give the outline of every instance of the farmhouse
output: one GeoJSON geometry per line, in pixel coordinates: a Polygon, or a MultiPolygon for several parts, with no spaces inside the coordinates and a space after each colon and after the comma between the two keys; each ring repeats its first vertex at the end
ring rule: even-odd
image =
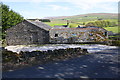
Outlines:
{"type": "Polygon", "coordinates": [[[57,43],[71,43],[88,42],[103,42],[107,40],[107,31],[105,29],[97,27],[85,27],[71,28],[67,27],[67,25],[51,27],[46,24],[43,23],[37,20],[36,21],[24,20],[24,21],[20,23],[15,26],[14,26],[9,29],[8,29],[6,33],[7,33],[6,40],[8,45],[25,45],[36,44],[40,44],[57,43]]]}

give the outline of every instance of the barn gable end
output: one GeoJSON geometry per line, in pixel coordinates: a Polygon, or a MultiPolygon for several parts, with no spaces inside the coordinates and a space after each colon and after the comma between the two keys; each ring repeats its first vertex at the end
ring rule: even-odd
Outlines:
{"type": "Polygon", "coordinates": [[[24,21],[20,23],[15,26],[14,26],[7,30],[7,34],[6,39],[8,45],[23,45],[38,44],[42,44],[50,42],[49,41],[49,29],[47,29],[47,27],[51,28],[45,24],[46,25],[42,24],[44,23],[39,24],[39,26],[34,23],[35,22],[31,22],[27,20],[24,20],[24,21]],[[44,26],[46,26],[46,29],[42,28],[44,27],[39,27],[41,26],[45,25],[44,26]]]}

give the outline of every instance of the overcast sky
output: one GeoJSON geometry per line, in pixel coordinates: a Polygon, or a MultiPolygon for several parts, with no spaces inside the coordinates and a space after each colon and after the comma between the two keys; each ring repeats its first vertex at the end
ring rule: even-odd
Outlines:
{"type": "Polygon", "coordinates": [[[28,19],[29,18],[41,18],[53,16],[69,16],[82,14],[91,13],[118,13],[118,1],[120,0],[1,0],[4,4],[8,5],[10,8],[11,9],[17,12],[23,16],[23,17],[28,19]]]}

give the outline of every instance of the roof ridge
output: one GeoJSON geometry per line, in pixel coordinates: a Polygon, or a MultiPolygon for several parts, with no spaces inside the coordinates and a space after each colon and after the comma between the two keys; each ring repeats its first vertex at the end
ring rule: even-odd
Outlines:
{"type": "Polygon", "coordinates": [[[37,26],[38,27],[43,29],[49,31],[52,27],[42,22],[38,22],[27,20],[26,21],[32,24],[37,26]],[[41,23],[42,25],[43,26],[40,25],[41,23]]]}

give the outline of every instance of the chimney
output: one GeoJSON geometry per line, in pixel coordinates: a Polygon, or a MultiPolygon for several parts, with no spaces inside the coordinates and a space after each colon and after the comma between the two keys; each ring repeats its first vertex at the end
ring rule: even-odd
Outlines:
{"type": "Polygon", "coordinates": [[[69,25],[69,21],[67,19],[67,28],[69,25]]]}
{"type": "Polygon", "coordinates": [[[35,21],[36,22],[41,22],[37,17],[35,21]]]}

